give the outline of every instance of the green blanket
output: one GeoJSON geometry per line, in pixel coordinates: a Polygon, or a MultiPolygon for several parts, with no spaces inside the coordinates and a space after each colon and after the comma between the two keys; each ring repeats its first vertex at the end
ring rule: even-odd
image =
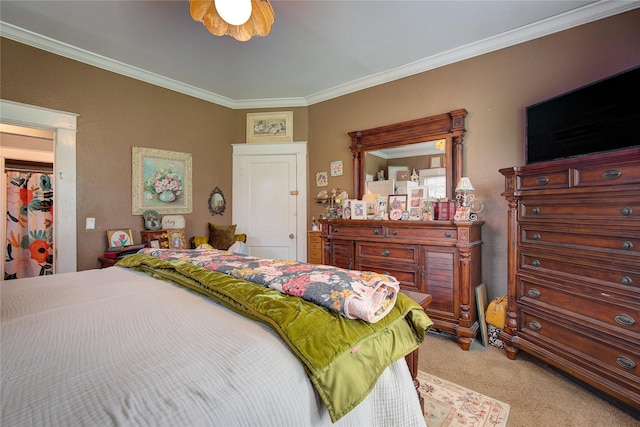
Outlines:
{"type": "Polygon", "coordinates": [[[214,299],[243,316],[259,321],[273,328],[303,364],[308,375],[325,404],[334,423],[361,402],[372,389],[382,372],[392,363],[414,350],[423,342],[426,331],[434,324],[417,303],[399,293],[394,309],[381,320],[373,324],[360,320],[351,320],[297,297],[293,297],[262,286],[180,261],[168,261],[146,255],[136,254],[124,258],[116,265],[144,272],[159,279],[168,280],[214,299]]]}

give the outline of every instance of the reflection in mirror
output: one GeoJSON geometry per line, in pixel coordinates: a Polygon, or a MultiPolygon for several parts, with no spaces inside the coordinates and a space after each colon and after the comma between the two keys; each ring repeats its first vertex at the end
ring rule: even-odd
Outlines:
{"type": "Polygon", "coordinates": [[[215,188],[211,193],[208,201],[209,209],[212,215],[220,214],[221,216],[224,212],[226,207],[226,202],[223,194],[219,187],[215,187],[215,188]]]}
{"type": "Polygon", "coordinates": [[[354,196],[359,199],[369,192],[373,194],[397,193],[406,194],[411,187],[426,184],[430,198],[445,198],[452,199],[454,195],[454,188],[462,173],[463,158],[462,153],[462,143],[465,131],[465,119],[467,112],[464,108],[442,114],[360,131],[354,131],[347,133],[351,139],[350,148],[353,154],[354,196]]]}
{"type": "Polygon", "coordinates": [[[409,189],[413,186],[423,186],[427,189],[425,197],[433,199],[447,198],[445,161],[446,155],[446,140],[440,139],[434,141],[430,141],[397,147],[369,151],[365,152],[365,172],[366,194],[378,194],[385,197],[391,194],[407,194],[409,189]]]}

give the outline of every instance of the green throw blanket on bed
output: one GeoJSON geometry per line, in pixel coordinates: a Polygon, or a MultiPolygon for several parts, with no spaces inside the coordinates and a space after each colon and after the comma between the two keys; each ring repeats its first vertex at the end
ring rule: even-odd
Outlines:
{"type": "Polygon", "coordinates": [[[373,324],[360,320],[351,320],[299,298],[290,296],[259,285],[180,261],[168,261],[146,255],[136,254],[124,258],[116,265],[142,271],[158,279],[168,280],[214,299],[243,316],[262,322],[274,329],[303,364],[308,375],[325,404],[334,423],[361,402],[372,389],[382,372],[392,363],[414,350],[423,342],[426,332],[433,324],[420,306],[403,294],[399,294],[393,310],[378,322],[373,324]]]}

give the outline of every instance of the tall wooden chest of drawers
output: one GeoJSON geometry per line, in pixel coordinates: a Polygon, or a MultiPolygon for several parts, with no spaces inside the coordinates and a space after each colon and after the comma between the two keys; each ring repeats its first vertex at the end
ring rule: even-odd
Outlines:
{"type": "Polygon", "coordinates": [[[508,285],[509,307],[506,327],[501,334],[509,358],[514,359],[519,349],[538,357],[633,408],[640,408],[640,147],[499,170],[505,177],[505,197],[508,202],[508,285]]]}
{"type": "Polygon", "coordinates": [[[308,231],[308,255],[307,262],[311,264],[322,264],[322,247],[320,235],[322,233],[319,231],[308,231]]]}
{"type": "Polygon", "coordinates": [[[479,329],[474,290],[482,281],[481,266],[481,229],[483,222],[449,221],[422,221],[402,220],[398,221],[323,219],[321,237],[324,249],[324,263],[344,268],[385,273],[396,277],[400,283],[401,288],[431,295],[432,299],[426,311],[434,323],[435,328],[455,335],[462,349],[468,350],[479,329]]]}

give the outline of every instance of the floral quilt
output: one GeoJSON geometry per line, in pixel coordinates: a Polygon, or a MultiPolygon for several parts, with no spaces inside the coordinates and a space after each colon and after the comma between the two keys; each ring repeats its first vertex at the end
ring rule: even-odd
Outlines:
{"type": "Polygon", "coordinates": [[[187,250],[147,249],[138,252],[165,260],[174,260],[186,262],[211,270],[227,274],[236,278],[252,282],[293,296],[297,296],[333,311],[351,319],[357,318],[372,323],[379,321],[392,309],[397,297],[399,286],[397,279],[388,275],[372,272],[348,270],[331,266],[311,264],[290,260],[266,259],[232,253],[225,251],[203,249],[187,250]]]}

